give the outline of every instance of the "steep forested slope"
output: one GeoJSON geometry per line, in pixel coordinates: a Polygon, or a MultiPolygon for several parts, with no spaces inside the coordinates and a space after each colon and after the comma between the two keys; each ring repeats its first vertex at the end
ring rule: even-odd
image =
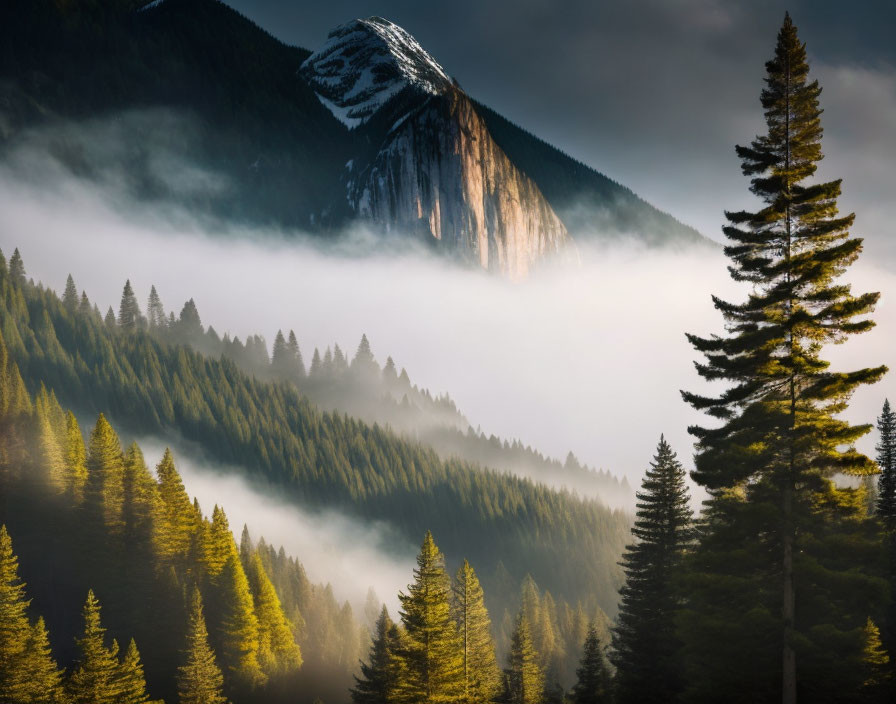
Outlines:
{"type": "Polygon", "coordinates": [[[175,434],[200,445],[209,455],[283,487],[289,497],[308,506],[336,508],[361,518],[385,521],[413,542],[428,528],[438,535],[450,560],[465,556],[480,567],[487,584],[497,577],[499,559],[515,584],[529,573],[541,586],[570,601],[588,598],[612,614],[620,575],[616,563],[627,536],[629,518],[600,504],[457,460],[444,461],[432,450],[404,439],[389,430],[315,408],[292,384],[264,382],[244,374],[231,360],[206,358],[187,347],[166,344],[146,332],[106,322],[86,301],[64,304],[53,292],[26,282],[18,264],[15,272],[2,272],[2,335],[30,388],[43,383],[56,392],[63,403],[86,413],[105,412],[118,424],[137,433],[175,434]]]}

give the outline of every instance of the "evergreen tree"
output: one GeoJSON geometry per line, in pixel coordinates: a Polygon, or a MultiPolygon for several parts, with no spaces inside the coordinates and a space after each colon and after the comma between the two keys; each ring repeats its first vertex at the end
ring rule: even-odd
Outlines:
{"type": "Polygon", "coordinates": [[[876,514],[884,529],[884,539],[886,552],[887,572],[891,594],[884,619],[881,637],[886,648],[891,653],[896,652],[896,414],[892,411],[888,400],[885,400],[881,414],[878,419],[879,440],[877,444],[877,462],[880,469],[878,480],[878,495],[876,505],[876,514]]]}
{"type": "Polygon", "coordinates": [[[320,354],[318,349],[315,348],[309,370],[309,377],[314,378],[319,378],[322,370],[322,363],[320,354]]]}
{"type": "Polygon", "coordinates": [[[26,281],[26,273],[23,261],[18,248],[15,248],[14,252],[9,261],[9,275],[10,279],[15,286],[21,287],[25,285],[26,281]]]}
{"type": "Polygon", "coordinates": [[[417,567],[414,571],[414,583],[409,586],[407,594],[399,593],[400,613],[405,631],[405,643],[401,654],[408,671],[399,686],[398,701],[429,704],[458,701],[462,697],[464,689],[462,656],[457,627],[451,616],[450,597],[450,581],[444,567],[444,559],[434,542],[431,532],[427,532],[417,559],[417,567]]]}
{"type": "Polygon", "coordinates": [[[247,579],[234,546],[232,553],[222,572],[219,580],[222,608],[219,640],[221,641],[221,659],[227,670],[232,673],[241,685],[251,688],[264,684],[266,679],[258,660],[260,643],[259,638],[259,625],[247,579]]]}
{"type": "Polygon", "coordinates": [[[240,559],[244,569],[248,569],[250,560],[253,553],[253,546],[248,527],[245,523],[241,535],[239,551],[240,555],[240,559]]]}
{"type": "MultiPolygon", "coordinates": [[[[24,697],[19,701],[31,704],[64,704],[65,700],[63,689],[63,673],[58,667],[52,656],[48,633],[43,619],[41,616],[31,629],[29,641],[18,669],[24,697]]],[[[15,702],[15,699],[0,699],[5,702],[15,702]]]]}
{"type": "Polygon", "coordinates": [[[72,276],[69,274],[67,278],[62,300],[64,305],[71,313],[75,313],[78,309],[79,301],[77,290],[72,276]]]}
{"type": "Polygon", "coordinates": [[[299,345],[294,331],[290,329],[287,346],[290,357],[290,362],[292,366],[291,375],[296,379],[303,379],[306,375],[304,363],[299,345]]]}
{"type": "Polygon", "coordinates": [[[495,646],[491,633],[491,622],[484,601],[484,594],[475,572],[465,559],[454,578],[452,607],[454,618],[458,625],[460,633],[464,681],[464,702],[474,703],[483,702],[491,702],[499,693],[501,685],[501,674],[495,655],[495,646]]]}
{"type": "Polygon", "coordinates": [[[115,329],[117,323],[114,312],[110,305],[104,318],[104,323],[109,330],[115,329]]]}
{"type": "Polygon", "coordinates": [[[88,479],[88,491],[94,512],[100,519],[106,530],[111,534],[122,534],[124,527],[124,463],[119,438],[106,419],[104,415],[100,414],[90,439],[87,461],[88,479]]]}
{"type": "Polygon", "coordinates": [[[150,701],[146,690],[146,685],[143,667],[135,641],[132,639],[122,660],[116,678],[117,700],[118,704],[146,704],[150,701]]]}
{"type": "Polygon", "coordinates": [[[63,453],[69,487],[75,501],[79,503],[83,499],[88,477],[88,471],[86,461],[86,450],[84,445],[83,436],[76,418],[70,410],[66,415],[66,433],[63,453]]]}
{"type": "Polygon", "coordinates": [[[290,358],[291,356],[287,346],[286,340],[281,330],[278,330],[272,349],[272,358],[271,360],[272,370],[277,377],[283,379],[290,379],[293,371],[290,358]]]}
{"type": "Polygon", "coordinates": [[[530,627],[525,611],[521,609],[517,617],[511,640],[508,668],[505,672],[504,689],[501,699],[504,704],[542,704],[544,696],[544,676],[538,664],[538,654],[533,645],[530,627]]]}
{"type": "MultiPolygon", "coordinates": [[[[577,680],[571,694],[571,704],[608,704],[611,700],[609,675],[596,629],[593,623],[589,626],[587,635],[584,643],[583,654],[580,665],[576,672],[577,680]]],[[[667,696],[666,701],[671,699],[667,696]]]]}
{"type": "Polygon", "coordinates": [[[147,316],[149,328],[157,330],[167,328],[167,319],[165,314],[164,307],[154,285],[152,284],[148,300],[147,309],[147,316]]]}
{"type": "MultiPolygon", "coordinates": [[[[737,565],[753,571],[752,612],[765,623],[750,631],[747,617],[739,620],[744,637],[767,637],[776,630],[780,665],[763,671],[742,652],[739,662],[717,662],[711,671],[698,653],[715,660],[726,648],[710,645],[721,636],[704,610],[703,621],[694,610],[691,663],[701,663],[698,685],[708,698],[719,683],[740,676],[735,690],[746,699],[749,690],[777,679],[784,704],[796,702],[798,686],[808,696],[838,697],[856,689],[848,680],[834,681],[833,655],[822,657],[832,629],[843,634],[839,659],[843,663],[846,650],[860,648],[862,639],[845,635],[860,632],[866,615],[822,608],[814,624],[801,603],[799,624],[795,607],[799,569],[811,570],[810,584],[818,575],[806,550],[813,545],[808,536],[828,531],[817,497],[829,512],[837,510],[836,500],[847,497],[831,488],[829,477],[836,473],[871,474],[875,465],[853,447],[856,440],[871,429],[866,425],[853,426],[840,417],[854,388],[880,379],[886,367],[835,374],[820,356],[825,344],[839,342],[873,327],[866,315],[878,300],[878,293],[852,294],[849,286],[836,281],[861,252],[862,240],[848,236],[854,215],[837,217],[841,182],[810,182],[822,153],[818,82],[809,80],[805,48],[788,14],[778,35],[774,58],[767,63],[766,86],[761,95],[768,131],[746,147],[737,147],[744,174],[753,177],[751,191],[765,202],[759,212],[726,212],[729,224],[725,229],[733,278],[754,286],[746,301],[739,304],[713,299],[725,319],[728,335],[705,338],[689,335],[689,340],[707,359],[696,368],[706,380],[729,382],[728,389],[715,398],[684,392],[685,401],[722,422],[716,426],[690,428],[697,439],[694,479],[709,490],[713,500],[711,529],[726,531],[735,544],[755,548],[755,563],[742,558],[737,565]],[[797,674],[797,648],[820,669],[797,674]],[[733,522],[724,514],[744,510],[755,523],[733,522]],[[752,533],[753,546],[737,541],[737,528],[752,533]],[[769,602],[776,590],[778,606],[769,602]]],[[[722,565],[702,555],[703,565],[711,571],[722,565]]],[[[842,563],[831,570],[846,574],[851,568],[842,563]]]]}
{"type": "Polygon", "coordinates": [[[632,532],[637,541],[628,547],[622,561],[627,580],[621,591],[621,605],[613,638],[617,699],[620,704],[633,703],[666,702],[681,690],[680,644],[676,635],[675,618],[681,604],[681,597],[673,580],[692,532],[692,517],[685,480],[685,471],[667,442],[661,436],[656,452],[637,495],[637,515],[632,532]]]}
{"type": "Polygon", "coordinates": [[[397,625],[393,623],[389,616],[387,608],[383,606],[375,625],[367,662],[360,665],[360,677],[355,676],[355,685],[351,690],[351,699],[354,704],[388,704],[395,699],[400,680],[403,674],[402,669],[403,662],[400,656],[401,640],[397,625]]]}
{"type": "Polygon", "coordinates": [[[29,602],[25,597],[25,584],[20,581],[18,571],[18,560],[13,551],[12,541],[4,524],[0,529],[0,702],[26,702],[27,686],[22,668],[22,664],[27,652],[32,632],[27,616],[29,602]]]}
{"type": "Polygon", "coordinates": [[[877,428],[879,432],[879,441],[876,447],[877,451],[877,462],[880,469],[880,474],[878,478],[878,486],[877,513],[889,534],[896,532],[896,412],[892,411],[888,400],[885,400],[881,414],[878,419],[877,428]]]}
{"type": "Polygon", "coordinates": [[[35,400],[35,407],[38,435],[37,439],[38,459],[43,475],[57,493],[63,493],[68,487],[67,475],[65,459],[61,442],[60,431],[63,427],[64,415],[55,398],[50,397],[43,384],[35,400]]]}
{"type": "Polygon", "coordinates": [[[190,553],[197,528],[196,515],[180,476],[175,467],[170,450],[166,448],[163,458],[157,467],[159,493],[162,503],[162,512],[159,536],[159,554],[168,561],[184,560],[190,553]]]}
{"type": "Polygon", "coordinates": [[[83,611],[84,629],[82,636],[75,640],[80,653],[74,669],[66,683],[67,695],[72,704],[118,704],[120,695],[119,686],[119,675],[120,667],[117,657],[118,651],[117,644],[113,641],[112,646],[107,648],[104,643],[106,629],[102,627],[100,619],[100,606],[91,589],[88,595],[83,611]]]}
{"type": "Polygon", "coordinates": [[[86,317],[93,313],[93,309],[85,291],[82,291],[81,296],[79,301],[78,310],[79,315],[86,317]]]}
{"type": "Polygon", "coordinates": [[[281,674],[295,671],[302,665],[302,659],[299,647],[296,643],[289,623],[283,611],[280,600],[270,579],[265,571],[260,555],[257,551],[250,560],[248,575],[258,621],[259,641],[259,661],[266,674],[281,674]]]}
{"type": "Polygon", "coordinates": [[[122,293],[118,317],[118,323],[121,328],[126,331],[132,331],[137,329],[140,324],[142,315],[135,295],[132,288],[129,280],[127,280],[122,293]]]}
{"type": "Polygon", "coordinates": [[[216,504],[213,509],[212,520],[205,532],[202,553],[202,560],[207,573],[210,577],[215,578],[220,574],[235,549],[233,537],[224,510],[216,504]]]}
{"type": "Polygon", "coordinates": [[[125,526],[126,543],[129,549],[149,560],[153,558],[153,552],[158,540],[158,531],[161,518],[161,501],[156,483],[145,462],[142,452],[136,443],[132,443],[125,454],[124,461],[124,479],[123,518],[125,526]]]}
{"type": "Polygon", "coordinates": [[[208,634],[204,616],[201,596],[198,589],[194,589],[191,601],[185,662],[179,669],[177,681],[180,704],[227,704],[223,693],[223,676],[216,662],[214,653],[208,643],[208,634]]]}
{"type": "Polygon", "coordinates": [[[190,342],[197,341],[203,332],[203,328],[196,304],[191,297],[184,305],[179,316],[178,327],[179,332],[183,340],[190,342]]]}

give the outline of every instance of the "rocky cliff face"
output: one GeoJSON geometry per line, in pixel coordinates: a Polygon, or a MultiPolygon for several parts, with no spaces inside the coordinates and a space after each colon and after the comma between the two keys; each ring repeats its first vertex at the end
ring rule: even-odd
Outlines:
{"type": "Polygon", "coordinates": [[[514,279],[524,279],[543,257],[561,253],[574,256],[575,249],[565,227],[533,181],[520,171],[496,144],[470,99],[450,80],[444,70],[404,30],[379,17],[349,23],[332,31],[326,44],[302,65],[302,74],[334,115],[359,134],[358,144],[370,145],[346,166],[346,196],[357,215],[392,231],[412,233],[436,240],[453,255],[514,279]]]}
{"type": "Polygon", "coordinates": [[[496,144],[471,102],[461,91],[454,89],[428,99],[387,136],[371,164],[350,181],[348,197],[358,214],[392,229],[426,233],[440,241],[441,245],[462,258],[514,279],[523,279],[542,258],[573,248],[565,227],[532,180],[519,171],[496,144]]]}

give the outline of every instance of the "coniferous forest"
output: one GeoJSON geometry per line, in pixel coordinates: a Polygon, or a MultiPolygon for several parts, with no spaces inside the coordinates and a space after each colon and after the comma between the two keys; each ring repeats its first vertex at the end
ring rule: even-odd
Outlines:
{"type": "Polygon", "coordinates": [[[103,312],[69,275],[61,294],[33,277],[13,239],[28,233],[2,233],[11,250],[0,254],[0,704],[262,704],[572,704],[884,702],[896,701],[896,413],[882,396],[880,417],[853,424],[843,417],[855,390],[883,379],[886,365],[843,370],[827,361],[831,345],[861,346],[881,294],[852,289],[847,274],[864,247],[850,232],[855,216],[838,211],[841,181],[815,179],[822,152],[821,89],[789,14],[778,32],[759,99],[766,130],[736,152],[758,209],[726,212],[725,248],[730,275],[747,293],[736,301],[713,296],[718,326],[708,337],[686,331],[704,387],[681,390],[682,401],[705,419],[689,428],[695,452],[660,438],[644,449],[643,479],[628,507],[628,481],[569,455],[561,462],[524,443],[475,430],[450,396],[424,390],[389,356],[381,367],[362,331],[357,349],[302,349],[299,334],[278,332],[269,351],[264,337],[220,335],[190,299],[175,314],[153,285],[144,303],[125,272],[120,304],[103,312]],[[298,556],[248,526],[230,524],[225,505],[202,506],[177,468],[181,458],[169,448],[157,462],[144,455],[139,438],[161,438],[240,471],[304,512],[337,511],[363,525],[387,526],[396,543],[413,544],[418,552],[404,589],[388,596],[370,591],[363,608],[337,597],[334,585],[314,582],[298,556]],[[876,456],[866,456],[855,445],[868,434],[875,439],[876,456]]]}

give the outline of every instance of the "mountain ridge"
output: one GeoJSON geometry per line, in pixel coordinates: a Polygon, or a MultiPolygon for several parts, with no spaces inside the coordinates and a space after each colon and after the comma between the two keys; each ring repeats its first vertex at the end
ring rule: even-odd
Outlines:
{"type": "MultiPolygon", "coordinates": [[[[61,6],[49,0],[9,0],[0,13],[0,153],[13,151],[30,131],[73,121],[107,119],[123,131],[127,146],[143,154],[113,165],[122,172],[129,195],[142,200],[175,202],[194,212],[281,231],[300,230],[317,237],[332,237],[358,217],[346,195],[349,163],[361,167],[358,156],[366,154],[373,119],[351,131],[324,106],[310,84],[297,73],[313,52],[286,44],[219,0],[168,0],[139,10],[142,3],[116,1],[61,6]],[[224,191],[189,195],[145,168],[157,148],[219,176],[229,186],[224,191]],[[152,124],[152,119],[132,127],[118,119],[123,111],[170,108],[188,116],[197,138],[187,141],[183,131],[152,124]]],[[[609,188],[610,179],[582,165],[470,98],[490,135],[515,169],[534,182],[557,217],[578,239],[593,223],[577,204],[601,213],[602,223],[594,238],[610,240],[625,232],[652,245],[702,241],[700,234],[657,210],[623,187],[609,188]]],[[[102,170],[104,155],[86,138],[70,140],[50,155],[78,178],[102,170]]]]}

